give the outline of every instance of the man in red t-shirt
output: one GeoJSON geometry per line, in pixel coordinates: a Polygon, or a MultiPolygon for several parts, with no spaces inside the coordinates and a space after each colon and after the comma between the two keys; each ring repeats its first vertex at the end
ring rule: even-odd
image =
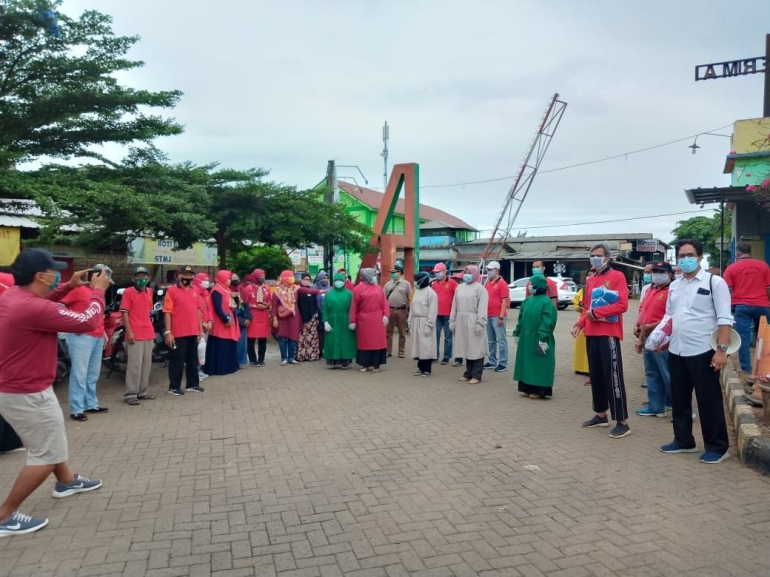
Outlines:
{"type": "Polygon", "coordinates": [[[609,426],[607,414],[609,408],[612,418],[618,422],[610,433],[610,437],[619,439],[632,433],[627,423],[628,411],[620,343],[623,337],[623,314],[628,310],[628,286],[625,275],[611,266],[611,254],[607,243],[598,243],[591,247],[589,261],[596,273],[586,279],[583,306],[586,313],[579,318],[571,333],[576,338],[582,330],[585,334],[593,401],[594,416],[581,425],[588,428],[609,426]]]}
{"type": "Polygon", "coordinates": [[[650,263],[651,284],[645,286],[649,287],[646,291],[645,297],[640,306],[637,322],[634,327],[634,334],[637,338],[636,351],[643,355],[647,388],[648,405],[637,410],[636,414],[640,416],[652,416],[665,418],[667,409],[671,404],[671,391],[670,374],[668,366],[669,358],[668,349],[658,352],[645,349],[644,345],[648,336],[658,325],[665,315],[670,285],[674,278],[673,273],[673,267],[667,262],[650,263]]]}
{"type": "Polygon", "coordinates": [[[199,339],[204,339],[204,331],[202,325],[202,301],[199,294],[192,286],[195,273],[191,266],[182,266],[179,271],[179,281],[177,285],[170,287],[166,293],[163,308],[165,327],[164,337],[167,345],[171,350],[169,361],[169,394],[180,396],[184,394],[181,385],[183,373],[186,373],[186,391],[205,392],[199,381],[197,348],[199,339]]]}
{"type": "MultiPolygon", "coordinates": [[[[447,365],[452,358],[453,342],[453,334],[449,326],[449,320],[455,292],[458,286],[457,282],[449,277],[446,265],[443,263],[439,263],[432,269],[436,279],[432,282],[431,287],[436,293],[438,298],[438,314],[436,322],[437,350],[437,355],[441,350],[441,333],[444,332],[444,353],[441,362],[442,365],[447,365]]],[[[454,359],[453,367],[462,365],[462,359],[454,359]]]]}
{"type": "MultiPolygon", "coordinates": [[[[104,322],[104,315],[100,315],[100,321],[95,329],[85,334],[78,334],[70,333],[66,334],[67,347],[71,362],[68,391],[70,418],[77,421],[84,421],[88,420],[86,413],[103,413],[108,411],[107,407],[100,406],[96,393],[96,387],[100,374],[105,331],[104,322]]],[[[80,313],[84,312],[89,306],[93,292],[91,287],[83,285],[69,292],[60,302],[73,311],[80,313]]],[[[96,264],[93,270],[102,270],[111,280],[112,272],[106,265],[96,264]]]]}
{"type": "Polygon", "coordinates": [[[741,345],[739,351],[741,371],[749,376],[752,372],[752,366],[750,350],[751,326],[757,332],[762,315],[770,321],[770,266],[762,261],[752,258],[750,243],[741,242],[736,245],[736,262],[727,267],[724,274],[724,278],[731,292],[734,314],[735,328],[741,337],[741,345]]]}
{"type": "Polygon", "coordinates": [[[147,287],[149,280],[149,269],[140,266],[135,268],[133,276],[134,286],[126,288],[123,294],[120,306],[125,330],[125,340],[127,348],[127,360],[124,402],[129,405],[139,405],[141,400],[154,400],[154,396],[148,392],[153,349],[155,340],[155,332],[152,322],[151,313],[153,305],[152,293],[147,287]]]}
{"type": "Polygon", "coordinates": [[[7,291],[0,300],[0,413],[17,433],[27,450],[27,463],[19,475],[5,501],[0,506],[0,537],[30,533],[47,526],[48,519],[30,517],[19,512],[20,505],[53,473],[57,481],[53,493],[56,499],[101,488],[103,482],[73,474],[67,464],[68,450],[63,414],[52,385],[57,373],[58,332],[85,333],[95,330],[104,311],[104,292],[110,281],[102,272],[92,277],[93,292],[88,306],[84,312],[78,313],[67,309],[59,303],[70,291],[84,285],[88,271],[77,271],[66,285],[60,285],[61,271],[66,269],[66,264],[54,261],[49,252],[41,249],[26,249],[20,253],[13,265],[12,270],[16,285],[7,291]]]}
{"type": "Polygon", "coordinates": [[[507,314],[509,309],[510,295],[507,282],[500,275],[500,264],[496,261],[492,261],[487,265],[488,279],[485,287],[488,293],[488,319],[486,327],[489,351],[489,361],[484,365],[484,369],[493,369],[497,372],[503,372],[507,370],[508,359],[507,324],[507,314]]]}

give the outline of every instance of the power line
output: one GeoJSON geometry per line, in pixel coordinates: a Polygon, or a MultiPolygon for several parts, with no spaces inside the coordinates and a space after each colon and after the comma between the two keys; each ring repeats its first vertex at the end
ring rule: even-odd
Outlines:
{"type": "MultiPolygon", "coordinates": [[[[543,174],[557,172],[584,166],[594,164],[626,157],[630,155],[641,153],[686,141],[696,137],[701,134],[712,133],[732,126],[734,125],[731,124],[675,140],[643,148],[598,159],[552,169],[539,171],[539,174],[543,174]]],[[[420,189],[429,188],[445,188],[490,183],[513,179],[517,177],[514,175],[490,179],[438,185],[421,185],[420,189]]]]}
{"type": "MultiPolygon", "coordinates": [[[[703,213],[703,210],[692,210],[690,211],[686,211],[653,215],[624,218],[625,219],[616,219],[597,221],[575,223],[561,224],[561,223],[550,225],[528,226],[516,227],[520,230],[525,230],[564,227],[589,225],[631,221],[663,217],[684,215],[686,214],[703,213]]],[[[491,229],[483,229],[486,230],[493,230],[491,229]]]]}

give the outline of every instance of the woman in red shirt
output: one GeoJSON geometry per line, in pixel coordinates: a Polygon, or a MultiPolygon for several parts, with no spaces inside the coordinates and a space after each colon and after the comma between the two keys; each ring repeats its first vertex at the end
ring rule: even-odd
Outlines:
{"type": "Polygon", "coordinates": [[[206,364],[203,371],[209,375],[225,375],[237,372],[239,368],[237,349],[240,332],[235,312],[237,306],[234,296],[238,293],[233,293],[230,287],[232,272],[223,270],[218,272],[216,276],[216,284],[211,291],[211,300],[213,315],[213,325],[207,342],[206,353],[206,364]]]}
{"type": "Polygon", "coordinates": [[[248,302],[253,318],[248,328],[248,352],[251,366],[261,367],[265,365],[265,357],[267,341],[270,334],[270,312],[272,295],[270,289],[265,283],[266,273],[261,269],[255,269],[252,274],[254,282],[248,302]],[[258,350],[254,351],[256,342],[258,350]]]}

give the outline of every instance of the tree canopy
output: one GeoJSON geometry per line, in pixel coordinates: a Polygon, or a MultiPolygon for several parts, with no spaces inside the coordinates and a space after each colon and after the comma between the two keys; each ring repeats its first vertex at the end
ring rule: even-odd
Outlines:
{"type": "Polygon", "coordinates": [[[136,36],[116,36],[112,30],[110,16],[94,11],[86,11],[77,19],[58,12],[62,0],[4,0],[0,16],[0,170],[44,156],[62,159],[100,157],[93,147],[109,143],[127,145],[140,142],[147,143],[160,136],[180,134],[183,128],[173,120],[147,113],[145,109],[173,108],[181,96],[179,91],[154,92],[122,86],[114,75],[142,67],[145,63],[125,57],[127,52],[140,39],[136,36]]]}
{"type": "MultiPolygon", "coordinates": [[[[712,266],[718,266],[721,234],[721,220],[719,211],[716,211],[711,217],[699,216],[677,222],[677,226],[671,231],[674,236],[674,243],[682,239],[693,239],[702,242],[704,246],[704,252],[712,266]]],[[[725,210],[724,219],[724,232],[725,240],[731,237],[731,214],[730,210],[725,210]]],[[[726,249],[723,254],[723,263],[729,262],[730,250],[726,240],[725,244],[726,249]]]]}

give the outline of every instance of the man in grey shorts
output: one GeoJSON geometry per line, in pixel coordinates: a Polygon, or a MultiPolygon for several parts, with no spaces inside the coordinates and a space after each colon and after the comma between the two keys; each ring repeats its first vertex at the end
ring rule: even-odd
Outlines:
{"type": "Polygon", "coordinates": [[[59,498],[97,489],[102,485],[102,481],[89,479],[73,473],[67,465],[68,451],[63,414],[52,386],[56,373],[58,343],[57,332],[81,334],[93,331],[104,313],[104,292],[110,281],[101,271],[92,277],[93,294],[86,310],[80,314],[57,303],[71,290],[84,284],[88,271],[77,271],[68,283],[60,286],[61,272],[67,264],[54,261],[47,251],[40,249],[26,249],[18,256],[12,268],[16,285],[7,291],[0,300],[0,391],[0,413],[18,434],[27,450],[27,465],[23,468],[5,501],[0,506],[0,537],[34,532],[46,526],[49,519],[32,517],[17,511],[22,503],[53,473],[57,480],[52,496],[59,498]]]}

